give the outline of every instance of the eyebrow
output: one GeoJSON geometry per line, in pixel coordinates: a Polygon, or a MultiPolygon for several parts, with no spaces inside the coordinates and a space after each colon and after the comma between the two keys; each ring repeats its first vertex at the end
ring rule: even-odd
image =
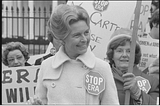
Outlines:
{"type": "MultiPolygon", "coordinates": [[[[88,31],[90,30],[90,28],[87,29],[83,32],[88,31]]],[[[81,32],[75,32],[74,34],[78,33],[77,34],[81,32]]],[[[73,34],[72,34],[72,35],[73,35],[73,34]]]]}

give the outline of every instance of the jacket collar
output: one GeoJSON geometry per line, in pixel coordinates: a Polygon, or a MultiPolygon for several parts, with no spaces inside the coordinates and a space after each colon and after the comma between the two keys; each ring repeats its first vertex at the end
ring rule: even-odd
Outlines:
{"type": "MultiPolygon", "coordinates": [[[[94,54],[93,54],[89,48],[88,48],[87,52],[77,57],[76,60],[80,60],[85,65],[89,68],[94,68],[96,59],[94,54]]],[[[62,45],[59,50],[55,55],[55,58],[53,58],[52,65],[53,68],[57,68],[61,65],[67,61],[72,60],[65,54],[64,49],[64,48],[62,45]]]]}

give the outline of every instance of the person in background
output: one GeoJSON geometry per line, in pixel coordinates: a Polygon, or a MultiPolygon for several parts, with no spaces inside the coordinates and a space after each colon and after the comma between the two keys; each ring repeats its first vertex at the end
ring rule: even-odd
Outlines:
{"type": "Polygon", "coordinates": [[[154,39],[158,39],[159,41],[159,8],[156,10],[155,11],[152,16],[150,20],[150,24],[152,24],[151,31],[150,32],[150,36],[154,39]]]}
{"type": "MultiPolygon", "coordinates": [[[[150,35],[153,39],[158,39],[159,41],[159,8],[156,10],[155,11],[152,16],[150,20],[150,24],[151,23],[153,27],[151,28],[150,35]]],[[[152,75],[159,79],[159,57],[154,61],[152,61],[154,62],[150,64],[148,68],[148,71],[149,75],[152,75]]]]}
{"type": "MultiPolygon", "coordinates": [[[[52,34],[51,31],[48,30],[47,34],[48,38],[49,39],[47,40],[53,44],[53,48],[51,48],[50,53],[40,58],[35,61],[35,65],[41,65],[42,61],[50,57],[55,55],[55,54],[59,49],[61,45],[61,44],[60,40],[56,39],[52,34]]],[[[49,22],[48,21],[48,23],[49,23],[49,22]]]]}
{"type": "MultiPolygon", "coordinates": [[[[151,5],[150,12],[149,21],[155,11],[156,10],[159,8],[159,0],[152,0],[151,5]]],[[[153,24],[151,23],[149,23],[151,29],[153,26],[153,24]]]]}
{"type": "Polygon", "coordinates": [[[51,16],[50,20],[50,29],[55,37],[56,38],[62,41],[62,45],[57,53],[53,56],[43,61],[41,65],[38,77],[37,85],[35,91],[35,96],[30,98],[27,102],[29,104],[47,104],[51,105],[55,104],[82,105],[86,104],[87,105],[91,104],[94,105],[117,105],[119,104],[118,100],[117,91],[111,70],[111,69],[108,63],[96,57],[91,51],[89,47],[90,39],[90,23],[89,16],[86,10],[80,6],[72,5],[62,4],[57,6],[51,16]]]}
{"type": "Polygon", "coordinates": [[[131,42],[132,31],[126,28],[120,28],[113,33],[110,40],[109,41],[107,49],[107,57],[111,66],[115,82],[118,90],[118,94],[120,105],[124,105],[125,101],[125,91],[128,90],[129,90],[131,95],[130,98],[130,105],[155,105],[157,97],[159,97],[159,87],[158,89],[159,82],[157,79],[146,74],[142,73],[142,71],[138,69],[137,65],[139,64],[141,56],[141,49],[139,44],[137,40],[136,42],[135,55],[134,67],[133,68],[133,73],[129,73],[128,71],[130,54],[131,42]],[[150,83],[146,83],[146,86],[140,86],[138,82],[142,80],[139,79],[143,77],[144,82],[145,81],[150,83]],[[146,88],[147,85],[151,87],[152,88],[146,88]]]}
{"type": "Polygon", "coordinates": [[[27,66],[31,66],[28,62],[27,64],[27,60],[31,57],[29,57],[29,53],[25,46],[20,42],[11,42],[7,43],[3,48],[2,59],[3,64],[9,67],[14,67],[27,66]]]}

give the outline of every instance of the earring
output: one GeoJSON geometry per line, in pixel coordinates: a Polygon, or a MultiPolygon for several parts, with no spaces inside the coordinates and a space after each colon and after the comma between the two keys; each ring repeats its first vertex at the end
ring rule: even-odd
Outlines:
{"type": "Polygon", "coordinates": [[[56,52],[57,51],[55,47],[54,47],[50,49],[50,54],[54,55],[56,52]]]}

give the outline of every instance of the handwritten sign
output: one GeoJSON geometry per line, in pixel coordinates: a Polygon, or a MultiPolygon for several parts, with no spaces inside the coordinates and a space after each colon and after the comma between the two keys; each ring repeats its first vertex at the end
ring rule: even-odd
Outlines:
{"type": "Polygon", "coordinates": [[[38,79],[39,66],[28,66],[26,67],[19,67],[11,68],[7,68],[2,71],[2,100],[2,104],[26,104],[26,101],[30,98],[28,97],[33,97],[35,88],[36,87],[37,77],[38,79]]]}
{"type": "MultiPolygon", "coordinates": [[[[142,56],[141,59],[140,64],[138,65],[141,70],[143,70],[147,67],[157,58],[158,58],[159,54],[159,40],[154,39],[150,37],[149,33],[145,33],[146,25],[147,27],[148,18],[150,11],[151,5],[151,1],[142,1],[140,15],[138,29],[138,36],[139,42],[141,49],[142,56]]],[[[133,14],[133,15],[130,22],[129,21],[128,27],[129,29],[133,29],[134,17],[135,14],[133,14]]]]}
{"type": "Polygon", "coordinates": [[[155,60],[159,57],[159,40],[153,39],[151,38],[149,34],[148,34],[146,38],[142,37],[141,39],[140,37],[139,43],[141,47],[141,50],[142,54],[140,64],[138,65],[141,70],[143,70],[147,67],[155,60]]]}

